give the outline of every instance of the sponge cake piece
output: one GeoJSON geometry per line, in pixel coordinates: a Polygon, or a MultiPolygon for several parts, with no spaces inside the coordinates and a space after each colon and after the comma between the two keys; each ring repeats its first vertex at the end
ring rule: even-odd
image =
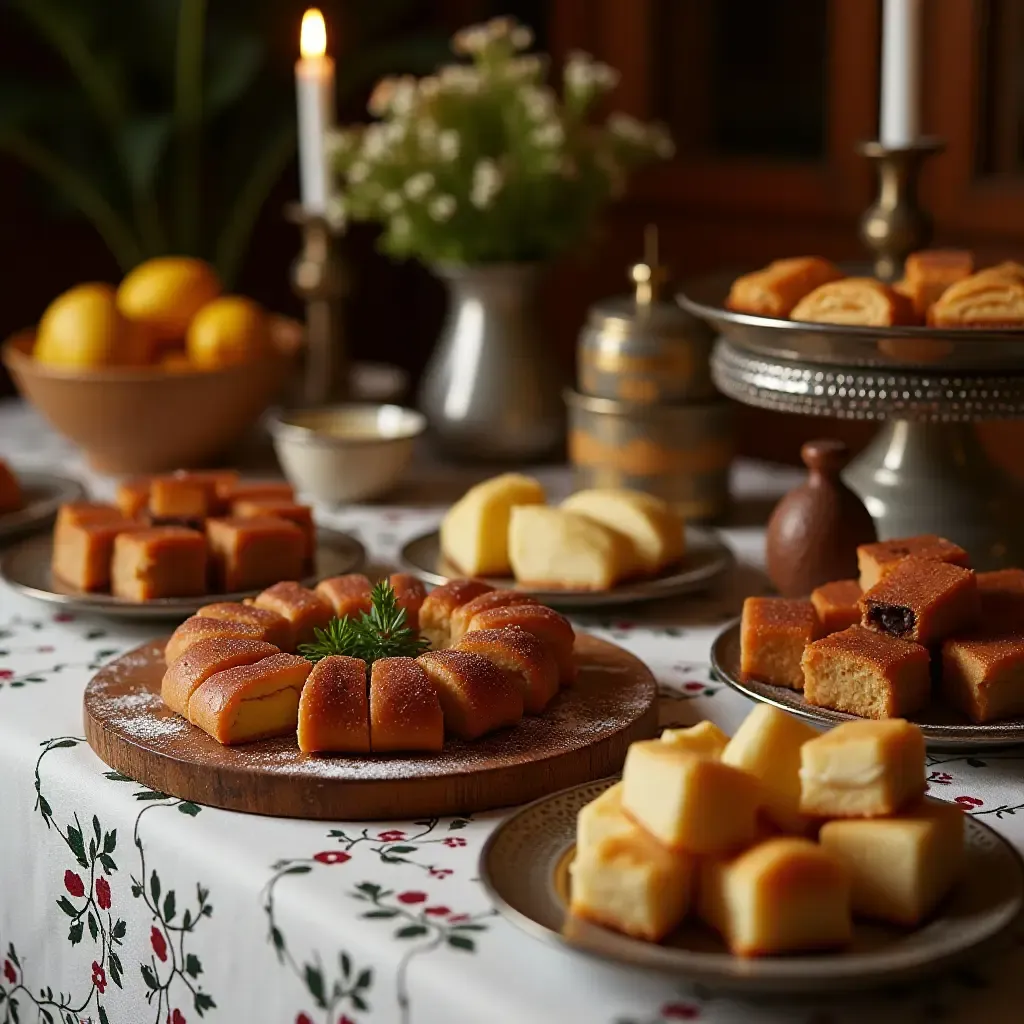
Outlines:
{"type": "Polygon", "coordinates": [[[729,742],[729,737],[713,722],[704,720],[688,728],[666,729],[660,735],[661,742],[669,744],[676,748],[718,760],[729,742]]]}
{"type": "Polygon", "coordinates": [[[509,575],[511,571],[508,547],[509,518],[513,507],[521,505],[543,505],[546,500],[544,490],[537,480],[519,474],[509,473],[488,480],[472,488],[449,509],[441,524],[440,537],[442,553],[460,572],[470,576],[509,575]]]}

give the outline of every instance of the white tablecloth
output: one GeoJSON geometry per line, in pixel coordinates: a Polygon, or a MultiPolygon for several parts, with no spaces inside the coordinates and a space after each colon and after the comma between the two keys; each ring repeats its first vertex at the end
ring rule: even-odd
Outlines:
{"type": "MultiPolygon", "coordinates": [[[[746,1003],[689,988],[680,980],[623,969],[539,944],[496,915],[477,879],[477,854],[501,812],[452,819],[359,823],[282,820],[224,812],[155,793],[109,770],[82,740],[81,695],[95,668],[161,630],[59,613],[0,587],[0,1022],[185,1023],[201,1020],[246,1024],[457,1024],[659,1024],[690,1019],[705,1022],[1024,1022],[1024,958],[1020,950],[920,988],[874,996],[864,1002],[746,1003]]],[[[708,647],[719,625],[736,613],[743,595],[762,590],[760,527],[736,527],[724,532],[745,563],[727,584],[706,595],[612,614],[579,616],[577,624],[625,646],[648,663],[662,685],[662,723],[685,724],[709,717],[731,730],[750,707],[743,698],[709,679],[708,647]]],[[[931,792],[962,804],[1024,848],[1024,753],[1011,751],[988,755],[931,757],[931,792]]],[[[358,534],[377,562],[388,562],[404,539],[436,523],[447,492],[428,503],[447,477],[423,461],[400,506],[363,506],[319,515],[320,521],[358,534]]],[[[88,476],[73,451],[18,405],[0,406],[0,454],[21,467],[62,469],[84,477],[97,494],[109,493],[111,483],[88,476]]],[[[743,464],[736,473],[736,490],[748,498],[770,495],[792,484],[790,472],[743,464]]],[[[556,492],[569,486],[563,469],[542,473],[556,492]]]]}

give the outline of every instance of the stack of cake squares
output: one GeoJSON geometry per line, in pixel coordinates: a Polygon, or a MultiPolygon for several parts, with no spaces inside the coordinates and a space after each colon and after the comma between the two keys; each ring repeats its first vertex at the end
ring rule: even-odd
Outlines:
{"type": "Polygon", "coordinates": [[[645,941],[662,942],[689,918],[717,931],[732,953],[742,956],[789,954],[844,947],[851,941],[855,917],[915,928],[933,913],[955,884],[963,863],[963,813],[958,806],[925,800],[925,748],[920,729],[902,719],[850,722],[823,734],[779,710],[763,704],[751,712],[731,739],[710,722],[663,733],[659,740],[634,743],[628,751],[622,780],[579,811],[575,860],[571,867],[571,914],[645,941]]]}
{"type": "Polygon", "coordinates": [[[858,547],[859,580],[834,581],[816,589],[807,600],[758,597],[745,600],[741,626],[741,671],[743,678],[801,690],[807,703],[877,720],[918,714],[936,698],[979,724],[1024,714],[1024,570],[1015,568],[975,574],[964,549],[940,536],[922,535],[858,547]]]}

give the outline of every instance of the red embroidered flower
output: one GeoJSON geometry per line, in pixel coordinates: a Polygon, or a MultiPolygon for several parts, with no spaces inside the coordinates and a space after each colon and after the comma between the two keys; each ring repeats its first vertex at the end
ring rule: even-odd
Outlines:
{"type": "Polygon", "coordinates": [[[102,966],[97,961],[92,961],[92,981],[101,996],[104,992],[107,984],[105,972],[102,966]]]}
{"type": "Polygon", "coordinates": [[[4,965],[4,975],[7,981],[12,985],[16,982],[17,976],[13,965],[10,960],[5,960],[4,965]]]}
{"type": "Polygon", "coordinates": [[[690,692],[695,692],[704,689],[706,684],[695,680],[686,682],[683,686],[683,689],[690,692]]]}
{"type": "Polygon", "coordinates": [[[402,840],[405,838],[405,832],[398,830],[389,830],[379,834],[378,838],[382,841],[387,842],[394,842],[402,840]]]}
{"type": "Polygon", "coordinates": [[[696,1006],[686,1003],[671,1003],[661,1007],[661,1014],[663,1018],[674,1020],[692,1020],[697,1019],[700,1015],[700,1011],[696,1006]]]}
{"type": "Polygon", "coordinates": [[[95,889],[97,901],[100,908],[105,910],[110,908],[111,904],[111,892],[109,884],[106,879],[101,877],[96,882],[95,889]]]}
{"type": "Polygon", "coordinates": [[[972,796],[965,796],[967,795],[955,798],[955,803],[969,810],[983,805],[983,800],[972,796]]]}
{"type": "Polygon", "coordinates": [[[950,784],[954,777],[948,773],[942,772],[933,772],[930,776],[928,781],[943,784],[950,784]]]}
{"type": "Polygon", "coordinates": [[[83,881],[79,875],[69,870],[65,871],[64,881],[65,887],[72,896],[83,897],[85,890],[83,881]]]}
{"type": "Polygon", "coordinates": [[[342,1015],[338,1020],[338,1024],[356,1024],[351,1018],[346,1015],[342,1015]]]}
{"type": "Polygon", "coordinates": [[[350,854],[340,851],[323,851],[314,855],[313,859],[322,864],[329,865],[333,865],[345,863],[351,859],[350,854]]]}
{"type": "Polygon", "coordinates": [[[67,622],[74,621],[74,615],[67,613],[58,613],[53,616],[53,622],[67,622]]]}
{"type": "Polygon", "coordinates": [[[313,1024],[312,1019],[308,1015],[304,1013],[300,1013],[296,1018],[295,1024],[313,1024]]]}
{"type": "Polygon", "coordinates": [[[167,947],[165,938],[161,930],[154,925],[151,930],[151,944],[155,954],[161,962],[166,962],[167,958],[167,947]]]}
{"type": "Polygon", "coordinates": [[[624,620],[613,623],[612,628],[619,631],[629,631],[633,629],[635,625],[633,622],[624,620]]]}
{"type": "Polygon", "coordinates": [[[418,904],[426,901],[427,897],[425,893],[413,891],[408,891],[398,895],[397,899],[400,903],[407,904],[418,904]]]}
{"type": "Polygon", "coordinates": [[[14,674],[15,673],[11,670],[4,669],[0,671],[0,679],[8,679],[13,678],[14,674]]]}
{"type": "Polygon", "coordinates": [[[50,645],[45,645],[37,647],[37,653],[51,653],[56,649],[50,645]]]}
{"type": "Polygon", "coordinates": [[[433,877],[440,878],[444,878],[449,876],[453,873],[451,869],[432,867],[429,868],[429,874],[433,877]]]}
{"type": "Polygon", "coordinates": [[[467,846],[467,840],[462,837],[446,837],[443,841],[443,845],[454,848],[463,847],[467,846]]]}
{"type": "Polygon", "coordinates": [[[469,914],[460,914],[454,915],[449,919],[449,923],[453,924],[463,922],[469,920],[469,914]]]}
{"type": "Polygon", "coordinates": [[[448,916],[451,912],[449,908],[444,906],[425,907],[424,913],[429,915],[438,916],[448,916]]]}
{"type": "Polygon", "coordinates": [[[175,1008],[172,1013],[169,1013],[167,1017],[167,1024],[186,1024],[186,1019],[179,1009],[175,1008]]]}

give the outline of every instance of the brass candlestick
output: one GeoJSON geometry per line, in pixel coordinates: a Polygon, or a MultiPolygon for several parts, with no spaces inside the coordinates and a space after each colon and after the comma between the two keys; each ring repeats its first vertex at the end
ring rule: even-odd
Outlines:
{"type": "Polygon", "coordinates": [[[858,152],[877,163],[879,184],[878,197],[860,219],[860,238],[875,257],[875,275],[882,280],[892,281],[901,276],[904,259],[909,253],[927,246],[932,232],[932,219],[918,204],[918,181],[922,165],[928,157],[945,149],[945,141],[935,138],[922,138],[909,147],[890,148],[877,141],[864,142],[858,145],[858,152]]]}
{"type": "Polygon", "coordinates": [[[302,227],[303,247],[291,267],[291,281],[294,293],[306,303],[306,331],[305,366],[301,391],[303,404],[311,406],[323,405],[348,397],[349,364],[342,323],[342,299],[346,291],[347,280],[342,262],[336,251],[333,232],[327,220],[321,216],[309,214],[298,205],[290,205],[286,212],[288,219],[302,227]]]}

